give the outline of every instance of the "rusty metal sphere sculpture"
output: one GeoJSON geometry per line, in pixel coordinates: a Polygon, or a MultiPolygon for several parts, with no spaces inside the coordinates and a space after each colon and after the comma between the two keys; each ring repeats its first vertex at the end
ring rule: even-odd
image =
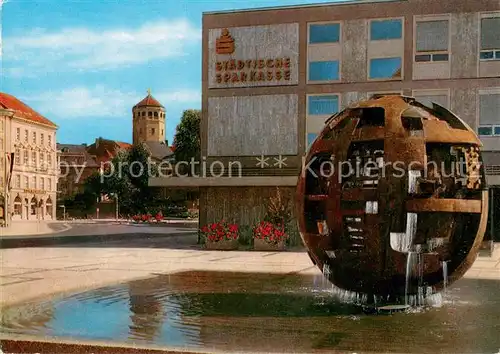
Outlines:
{"type": "Polygon", "coordinates": [[[411,97],[399,96],[379,96],[353,105],[327,120],[324,128],[310,147],[298,182],[296,200],[299,229],[311,259],[336,287],[360,293],[387,296],[401,296],[425,291],[438,292],[464,275],[475,260],[486,229],[488,210],[488,195],[480,151],[481,143],[474,131],[456,115],[436,104],[429,108],[411,97]]]}

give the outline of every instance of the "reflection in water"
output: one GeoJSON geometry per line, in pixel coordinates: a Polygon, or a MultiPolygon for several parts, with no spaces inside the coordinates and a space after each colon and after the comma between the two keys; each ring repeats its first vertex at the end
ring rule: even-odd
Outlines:
{"type": "Polygon", "coordinates": [[[331,294],[331,286],[318,277],[286,275],[231,273],[191,272],[136,281],[123,285],[108,287],[63,298],[9,308],[3,313],[2,332],[13,333],[129,342],[230,351],[311,352],[328,350],[351,351],[417,352],[497,352],[500,345],[500,282],[496,281],[463,279],[447,290],[443,306],[389,315],[365,315],[358,306],[338,302],[331,294]]]}

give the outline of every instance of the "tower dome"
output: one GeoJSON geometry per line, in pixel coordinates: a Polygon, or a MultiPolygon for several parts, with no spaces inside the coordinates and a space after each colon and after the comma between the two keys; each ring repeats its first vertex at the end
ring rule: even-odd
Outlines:
{"type": "Polygon", "coordinates": [[[161,142],[165,141],[165,107],[151,95],[151,92],[148,88],[148,92],[147,96],[134,106],[132,110],[133,116],[133,143],[136,144],[146,142],[161,142]]]}

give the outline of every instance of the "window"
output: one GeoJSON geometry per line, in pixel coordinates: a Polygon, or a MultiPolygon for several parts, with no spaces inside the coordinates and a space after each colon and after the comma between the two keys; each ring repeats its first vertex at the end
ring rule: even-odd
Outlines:
{"type": "Polygon", "coordinates": [[[40,189],[43,190],[45,189],[44,179],[43,176],[40,180],[40,189]]]}
{"type": "Polygon", "coordinates": [[[28,143],[29,135],[29,133],[27,129],[25,131],[25,135],[24,139],[25,143],[28,143]]]}
{"type": "Polygon", "coordinates": [[[383,40],[402,39],[402,19],[392,19],[390,20],[375,20],[371,21],[370,26],[370,40],[374,41],[379,40],[383,40]]]}
{"type": "Polygon", "coordinates": [[[370,79],[390,79],[401,78],[401,70],[402,60],[399,56],[394,58],[379,58],[371,59],[370,62],[369,75],[370,79]]]}
{"type": "Polygon", "coordinates": [[[326,95],[322,96],[308,96],[308,115],[332,115],[338,112],[339,104],[339,99],[338,95],[326,95]]]}
{"type": "Polygon", "coordinates": [[[493,60],[500,60],[500,37],[499,33],[500,23],[500,17],[492,17],[490,18],[485,18],[481,19],[481,26],[480,49],[480,59],[484,61],[493,60]]]}
{"type": "Polygon", "coordinates": [[[339,61],[320,61],[316,62],[309,62],[309,81],[328,81],[339,80],[339,61]]]}
{"type": "Polygon", "coordinates": [[[155,134],[155,128],[153,128],[152,127],[151,132],[152,135],[155,134]]]}
{"type": "Polygon", "coordinates": [[[150,112],[152,111],[148,112],[148,117],[152,117],[152,112],[150,112]]]}
{"type": "Polygon", "coordinates": [[[36,132],[33,132],[32,137],[32,143],[35,144],[36,144],[36,132]]]}
{"type": "Polygon", "coordinates": [[[24,184],[25,188],[29,188],[29,181],[27,176],[25,176],[24,179],[24,184]]]}
{"type": "Polygon", "coordinates": [[[23,152],[23,163],[24,165],[28,165],[29,158],[28,156],[28,152],[29,151],[25,150],[23,152]]]}
{"type": "Polygon", "coordinates": [[[416,24],[416,47],[415,62],[440,62],[449,60],[449,20],[438,20],[436,21],[421,21],[416,24]]]}
{"type": "Polygon", "coordinates": [[[163,129],[161,129],[161,134],[163,137],[163,129]]]}
{"type": "Polygon", "coordinates": [[[154,117],[157,118],[158,116],[158,112],[154,112],[154,117]]]}
{"type": "Polygon", "coordinates": [[[32,165],[35,166],[36,166],[37,162],[36,156],[36,152],[34,151],[31,152],[32,160],[32,165]]]}
{"type": "Polygon", "coordinates": [[[31,181],[32,188],[35,188],[35,190],[37,185],[36,182],[36,176],[32,176],[32,183],[31,181]]]}
{"type": "Polygon", "coordinates": [[[21,139],[20,134],[21,136],[20,129],[21,128],[16,128],[16,141],[20,141],[21,139]]]}
{"type": "Polygon", "coordinates": [[[330,23],[328,24],[311,24],[309,27],[309,44],[326,43],[332,43],[339,42],[340,38],[340,23],[330,23]]]}
{"type": "Polygon", "coordinates": [[[46,160],[47,158],[48,167],[52,167],[52,161],[49,153],[47,153],[46,160]]]}
{"type": "Polygon", "coordinates": [[[420,95],[416,94],[414,96],[416,100],[426,106],[426,107],[433,108],[433,103],[435,103],[443,107],[448,109],[449,107],[449,102],[448,95],[444,94],[428,95],[420,95]]]}
{"type": "Polygon", "coordinates": [[[44,135],[45,134],[41,133],[40,138],[40,145],[42,145],[43,147],[44,143],[44,135]]]}
{"type": "Polygon", "coordinates": [[[319,134],[313,133],[308,133],[307,136],[307,145],[309,148],[314,141],[318,135],[319,134]]]}
{"type": "Polygon", "coordinates": [[[21,177],[20,175],[16,175],[16,180],[15,184],[16,188],[20,189],[21,187],[21,177]]]}
{"type": "Polygon", "coordinates": [[[48,184],[47,182],[47,189],[48,191],[52,191],[52,185],[51,180],[49,177],[47,180],[48,184]]]}
{"type": "Polygon", "coordinates": [[[48,146],[51,147],[52,147],[52,136],[50,135],[47,136],[48,142],[48,146]]]}
{"type": "Polygon", "coordinates": [[[479,123],[478,134],[484,136],[500,136],[500,117],[498,112],[500,112],[500,93],[496,93],[494,94],[481,94],[479,100],[479,123]]]}
{"type": "Polygon", "coordinates": [[[40,163],[40,165],[43,169],[45,167],[44,164],[45,166],[44,155],[41,151],[39,155],[40,163]]]}
{"type": "Polygon", "coordinates": [[[18,165],[19,165],[21,160],[20,155],[20,150],[21,149],[17,148],[15,150],[15,164],[18,165]]]}

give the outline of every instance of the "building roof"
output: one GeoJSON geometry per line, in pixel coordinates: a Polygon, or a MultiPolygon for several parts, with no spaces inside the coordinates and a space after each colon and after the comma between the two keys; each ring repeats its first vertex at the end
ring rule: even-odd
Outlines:
{"type": "Polygon", "coordinates": [[[95,142],[87,147],[87,152],[92,155],[96,157],[96,161],[100,163],[108,161],[115,157],[120,151],[128,149],[133,146],[129,143],[100,138],[96,138],[95,142]]]}
{"type": "Polygon", "coordinates": [[[57,143],[57,149],[61,151],[61,160],[66,160],[65,157],[67,156],[69,160],[71,156],[72,157],[76,155],[82,155],[85,159],[85,163],[87,167],[98,167],[99,165],[95,157],[88,153],[86,144],[76,145],[78,144],[61,144],[57,143]]]}
{"type": "Polygon", "coordinates": [[[57,128],[57,125],[37,112],[21,101],[15,97],[11,95],[4,93],[0,92],[0,108],[13,110],[16,117],[22,118],[36,123],[47,125],[52,127],[57,128]]]}
{"type": "Polygon", "coordinates": [[[158,100],[156,100],[148,91],[148,95],[142,100],[134,106],[134,108],[143,107],[159,107],[164,108],[164,106],[160,104],[158,100]]]}
{"type": "Polygon", "coordinates": [[[268,7],[239,9],[231,10],[217,11],[207,12],[203,12],[203,15],[229,14],[231,13],[246,12],[269,11],[278,10],[293,9],[304,8],[317,7],[328,6],[351,5],[370,4],[374,3],[395,2],[403,2],[409,0],[341,0],[341,1],[307,4],[291,5],[287,5],[268,7]]]}
{"type": "Polygon", "coordinates": [[[168,145],[168,144],[164,142],[154,141],[148,141],[150,142],[145,142],[143,143],[147,150],[151,153],[151,157],[154,159],[158,160],[162,160],[168,157],[170,157],[174,154],[172,150],[168,145]]]}

